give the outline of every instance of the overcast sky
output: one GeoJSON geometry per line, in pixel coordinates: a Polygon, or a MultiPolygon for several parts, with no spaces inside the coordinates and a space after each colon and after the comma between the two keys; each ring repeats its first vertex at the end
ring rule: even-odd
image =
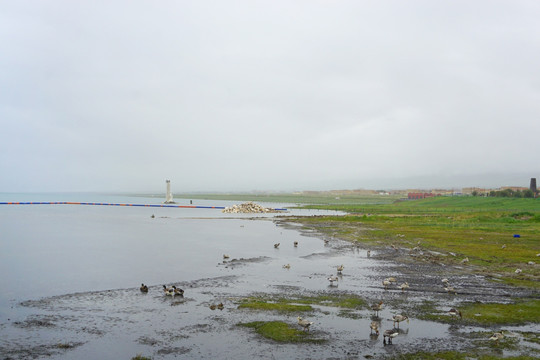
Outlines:
{"type": "Polygon", "coordinates": [[[94,1],[0,1],[0,192],[47,191],[165,191],[165,179],[171,179],[173,191],[323,190],[334,189],[529,185],[530,177],[540,177],[540,1],[526,1],[414,1],[253,1],[94,1]]]}

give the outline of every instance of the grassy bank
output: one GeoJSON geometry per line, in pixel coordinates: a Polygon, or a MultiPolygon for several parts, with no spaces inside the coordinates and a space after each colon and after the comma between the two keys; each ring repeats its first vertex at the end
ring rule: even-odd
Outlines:
{"type": "Polygon", "coordinates": [[[469,360],[473,359],[480,360],[494,360],[498,359],[513,360],[534,360],[539,358],[532,356],[512,356],[508,357],[501,355],[496,355],[487,353],[483,353],[480,351],[461,352],[455,351],[447,351],[443,352],[439,352],[433,353],[421,352],[406,354],[402,354],[390,357],[386,357],[385,359],[400,360],[469,360]]]}
{"type": "Polygon", "coordinates": [[[402,202],[386,205],[333,206],[332,208],[351,212],[348,216],[309,217],[295,220],[322,232],[354,242],[361,242],[369,246],[391,245],[424,251],[428,250],[440,252],[441,256],[430,255],[427,260],[450,264],[460,264],[463,259],[468,258],[468,265],[473,271],[484,274],[513,285],[540,288],[540,264],[540,258],[536,255],[540,253],[540,199],[445,198],[441,198],[402,202]]]}
{"type": "Polygon", "coordinates": [[[477,197],[466,196],[458,197],[445,197],[447,196],[417,200],[393,201],[390,203],[372,204],[359,202],[346,204],[318,205],[309,205],[308,208],[315,208],[337,210],[353,213],[378,213],[407,214],[439,214],[471,212],[490,212],[494,211],[511,212],[522,212],[527,211],[535,213],[536,215],[540,214],[540,198],[535,199],[529,198],[511,198],[477,197]]]}
{"type": "Polygon", "coordinates": [[[464,303],[457,307],[463,317],[451,316],[448,313],[448,308],[439,303],[432,301],[424,301],[422,304],[408,308],[409,312],[419,319],[457,325],[491,326],[498,325],[516,325],[516,326],[533,323],[540,323],[540,300],[534,299],[523,301],[517,300],[513,303],[486,303],[480,302],[468,303],[464,303]]]}

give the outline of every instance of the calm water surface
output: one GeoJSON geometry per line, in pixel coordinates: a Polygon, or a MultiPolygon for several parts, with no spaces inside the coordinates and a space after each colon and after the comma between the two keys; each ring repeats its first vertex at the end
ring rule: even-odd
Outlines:
{"type": "MultiPolygon", "coordinates": [[[[257,246],[245,246],[256,242],[278,240],[284,233],[270,221],[251,221],[252,217],[270,218],[277,214],[225,214],[219,209],[194,209],[69,205],[0,205],[0,280],[0,319],[10,316],[10,307],[18,301],[76,292],[123,288],[143,283],[154,284],[216,276],[216,265],[222,258],[223,253],[246,258],[263,256],[257,246]]],[[[67,201],[146,204],[160,204],[163,199],[91,194],[0,194],[0,201],[67,201]]],[[[222,201],[193,200],[193,205],[210,206],[230,206],[240,202],[222,201]]],[[[305,210],[291,210],[287,214],[307,215],[312,214],[337,213],[305,210]]],[[[286,207],[290,204],[260,203],[266,207],[279,208],[286,207]]],[[[190,205],[190,199],[175,199],[178,205],[190,205]]],[[[311,249],[304,245],[300,251],[308,254],[311,249]]],[[[280,256],[286,255],[287,250],[283,249],[280,256]]]]}

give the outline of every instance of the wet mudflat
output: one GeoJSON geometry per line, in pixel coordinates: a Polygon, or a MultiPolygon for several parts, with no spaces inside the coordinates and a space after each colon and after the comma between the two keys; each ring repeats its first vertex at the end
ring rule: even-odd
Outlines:
{"type": "MultiPolygon", "coordinates": [[[[444,313],[464,302],[508,302],[514,299],[535,297],[531,292],[507,287],[467,273],[464,269],[414,261],[407,250],[384,247],[372,248],[369,258],[366,249],[335,238],[330,238],[279,217],[263,219],[183,219],[166,215],[152,220],[144,214],[143,226],[134,216],[128,239],[112,225],[107,225],[107,234],[113,233],[116,239],[112,250],[110,237],[95,250],[102,259],[86,263],[86,270],[95,275],[81,273],[75,262],[68,262],[67,268],[61,267],[59,271],[74,268],[75,279],[78,273],[82,281],[70,292],[71,278],[58,275],[50,284],[54,289],[56,281],[62,281],[52,295],[43,297],[32,291],[20,300],[10,302],[10,309],[3,311],[0,326],[0,353],[3,359],[51,358],[56,359],[128,359],[139,354],[157,359],[258,358],[339,359],[384,358],[407,352],[482,349],[487,353],[498,355],[538,354],[539,346],[519,335],[524,332],[539,332],[535,325],[492,327],[473,327],[454,321],[448,324],[420,319],[427,305],[444,313]],[[255,297],[269,303],[278,299],[319,299],[329,296],[355,296],[365,300],[365,306],[345,308],[319,301],[312,301],[312,310],[303,313],[257,310],[238,308],[245,299],[255,297]],[[280,321],[298,328],[297,315],[312,321],[308,337],[321,341],[301,343],[283,343],[263,338],[251,329],[237,324],[259,321],[280,321]],[[515,340],[515,347],[499,347],[479,333],[502,329],[508,331],[515,340]],[[390,345],[384,345],[382,331],[394,328],[392,315],[407,314],[411,321],[399,323],[399,334],[390,345]],[[183,297],[164,296],[163,284],[181,287],[185,292],[183,297]],[[457,289],[457,294],[448,293],[440,281],[446,277],[457,289]],[[378,323],[381,335],[369,335],[372,320],[378,323]],[[381,301],[384,305],[377,317],[369,305],[381,301]],[[381,281],[389,276],[397,280],[385,289],[381,281]],[[140,282],[150,285],[148,293],[140,293],[140,282]],[[410,289],[402,292],[397,286],[406,281],[410,289]],[[331,274],[339,278],[332,286],[327,279],[331,274]],[[337,265],[344,265],[343,274],[337,274],[337,265]],[[223,303],[223,310],[211,306],[223,303]]],[[[95,237],[103,228],[91,232],[95,237]]],[[[73,236],[77,229],[71,229],[68,235],[73,236]]],[[[79,256],[89,257],[88,251],[79,256]]],[[[82,221],[82,229],[89,225],[82,221]]]]}

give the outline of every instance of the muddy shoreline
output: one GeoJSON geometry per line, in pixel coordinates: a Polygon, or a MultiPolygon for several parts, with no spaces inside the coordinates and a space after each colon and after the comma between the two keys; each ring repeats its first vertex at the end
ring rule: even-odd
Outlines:
{"type": "Polygon", "coordinates": [[[513,287],[491,281],[484,276],[476,274],[468,266],[451,266],[432,261],[430,257],[411,253],[409,249],[383,245],[370,247],[371,255],[367,256],[367,248],[337,238],[301,224],[293,219],[277,217],[273,219],[244,219],[247,228],[250,221],[273,221],[276,225],[275,235],[252,245],[264,248],[267,253],[253,257],[232,255],[230,260],[214,259],[212,264],[217,275],[184,282],[179,275],[175,284],[185,290],[185,297],[170,298],[163,295],[160,284],[151,284],[147,294],[140,293],[136,279],[133,286],[112,290],[75,293],[19,302],[20,317],[0,324],[0,332],[5,335],[0,343],[1,359],[40,359],[130,358],[138,354],[158,359],[181,358],[191,359],[224,358],[358,359],[369,358],[382,359],[405,353],[448,351],[479,351],[501,357],[513,355],[540,355],[540,345],[525,339],[521,333],[538,331],[538,324],[489,326],[479,326],[456,322],[442,323],[421,319],[427,305],[444,313],[449,309],[470,302],[486,302],[506,303],[521,299],[539,299],[539,294],[533,290],[513,287]],[[354,295],[363,297],[368,304],[384,300],[385,307],[377,317],[369,307],[344,309],[314,303],[312,311],[302,315],[314,322],[309,335],[326,341],[319,343],[278,343],[262,338],[249,329],[236,325],[252,321],[282,321],[295,327],[298,314],[238,309],[242,299],[254,295],[267,299],[337,295],[354,295]],[[370,336],[369,323],[377,320],[383,330],[392,328],[392,316],[399,313],[408,313],[411,322],[402,325],[392,345],[383,346],[383,336],[370,336]],[[495,347],[483,333],[501,330],[507,330],[513,339],[510,345],[495,347]],[[273,249],[271,245],[280,240],[282,247],[292,248],[293,239],[299,241],[299,248],[308,242],[314,250],[307,253],[284,255],[285,250],[273,249]],[[326,277],[335,273],[334,266],[345,262],[345,267],[337,286],[329,286],[326,277]],[[440,281],[446,277],[456,288],[457,294],[449,294],[440,281]],[[396,277],[398,281],[385,290],[380,282],[386,277],[396,277]],[[411,287],[403,292],[396,286],[406,280],[411,287]],[[211,306],[218,303],[224,304],[223,310],[212,310],[211,306]],[[281,268],[284,263],[291,263],[291,269],[281,268]]]}

